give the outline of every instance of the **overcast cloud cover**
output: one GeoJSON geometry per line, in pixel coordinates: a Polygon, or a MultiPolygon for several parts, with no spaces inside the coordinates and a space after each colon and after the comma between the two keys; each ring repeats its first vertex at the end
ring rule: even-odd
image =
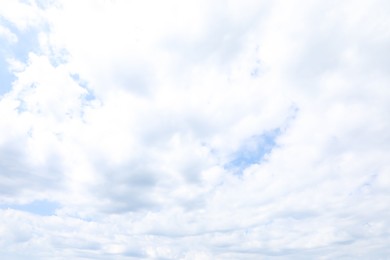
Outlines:
{"type": "Polygon", "coordinates": [[[390,259],[390,2],[386,0],[345,0],[341,1],[299,0],[238,0],[150,1],[101,0],[0,0],[0,259],[348,259],[390,259]]]}

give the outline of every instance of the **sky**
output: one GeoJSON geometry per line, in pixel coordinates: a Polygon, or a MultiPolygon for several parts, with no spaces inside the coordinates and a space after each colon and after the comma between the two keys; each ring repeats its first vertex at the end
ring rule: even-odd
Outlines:
{"type": "Polygon", "coordinates": [[[193,0],[184,1],[72,0],[0,0],[0,255],[2,259],[323,259],[389,259],[390,248],[390,2],[385,0],[322,1],[318,0],[193,0]]]}

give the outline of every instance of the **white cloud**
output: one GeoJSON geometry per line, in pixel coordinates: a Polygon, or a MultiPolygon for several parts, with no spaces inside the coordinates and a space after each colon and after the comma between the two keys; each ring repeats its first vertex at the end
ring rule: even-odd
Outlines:
{"type": "Polygon", "coordinates": [[[19,1],[5,0],[0,3],[0,17],[6,21],[10,24],[16,27],[16,29],[23,31],[31,27],[38,26],[42,26],[44,21],[42,15],[41,10],[36,6],[35,1],[19,1]]]}
{"type": "Polygon", "coordinates": [[[0,253],[11,259],[36,258],[108,259],[127,258],[207,259],[312,258],[382,258],[389,254],[389,184],[390,133],[387,47],[389,43],[388,18],[389,5],[382,1],[347,1],[342,3],[313,1],[247,1],[209,2],[149,1],[141,2],[113,1],[46,1],[15,2],[0,15],[20,30],[33,27],[40,45],[39,53],[30,49],[27,62],[9,59],[10,69],[16,77],[11,90],[0,98],[0,204],[1,228],[0,253]],[[40,201],[48,201],[58,206],[53,215],[37,214],[19,205],[36,205],[40,201]]]}
{"type": "Polygon", "coordinates": [[[0,25],[0,36],[4,37],[8,42],[13,43],[17,42],[18,40],[17,36],[13,33],[7,28],[0,25]]]}

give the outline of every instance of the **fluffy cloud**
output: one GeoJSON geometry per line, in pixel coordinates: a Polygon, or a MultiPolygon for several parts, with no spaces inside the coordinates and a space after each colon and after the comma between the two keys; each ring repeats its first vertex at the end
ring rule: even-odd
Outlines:
{"type": "Polygon", "coordinates": [[[23,1],[12,3],[1,11],[0,36],[11,44],[21,40],[24,32],[29,30],[39,46],[25,49],[26,57],[13,56],[7,58],[8,70],[16,77],[9,89],[0,99],[0,208],[1,228],[0,253],[10,259],[36,258],[109,259],[136,258],[193,259],[326,258],[382,258],[389,254],[389,216],[390,102],[387,46],[390,42],[388,11],[390,7],[385,1],[346,1],[342,3],[314,1],[230,1],[222,2],[192,1],[184,3],[176,1],[59,1],[23,1]]]}

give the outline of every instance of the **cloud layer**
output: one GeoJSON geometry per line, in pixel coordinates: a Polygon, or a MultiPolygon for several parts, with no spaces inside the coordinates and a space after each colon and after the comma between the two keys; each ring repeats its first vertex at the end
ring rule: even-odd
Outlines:
{"type": "Polygon", "coordinates": [[[31,1],[5,1],[0,4],[0,45],[8,47],[1,54],[0,75],[5,75],[0,91],[0,254],[9,259],[131,259],[135,258],[168,259],[350,259],[383,259],[389,254],[390,206],[390,96],[389,83],[390,5],[384,1],[213,1],[147,1],[139,2],[121,0],[31,1]]]}

